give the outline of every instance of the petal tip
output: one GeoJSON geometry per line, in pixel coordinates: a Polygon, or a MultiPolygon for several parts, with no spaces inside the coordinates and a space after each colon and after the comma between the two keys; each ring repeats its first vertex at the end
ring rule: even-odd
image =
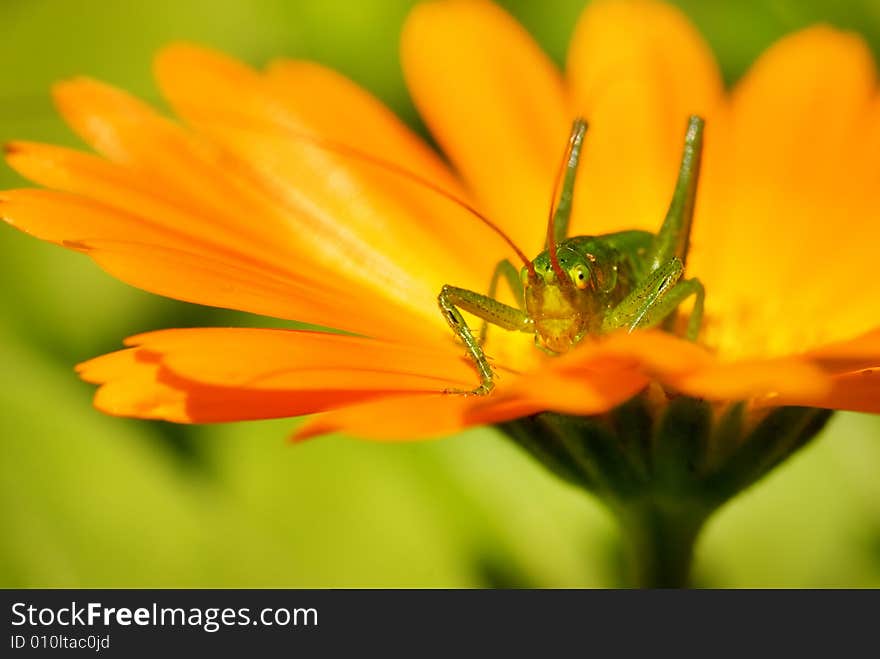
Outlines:
{"type": "Polygon", "coordinates": [[[321,417],[313,417],[289,435],[288,442],[292,445],[298,445],[303,443],[308,440],[332,433],[334,429],[321,422],[321,417]]]}
{"type": "Polygon", "coordinates": [[[22,142],[13,141],[3,143],[3,152],[4,156],[7,160],[12,157],[18,154],[23,148],[22,142]]]}
{"type": "Polygon", "coordinates": [[[86,76],[76,76],[55,81],[51,87],[51,94],[56,103],[60,103],[68,99],[73,95],[85,89],[97,89],[107,87],[104,83],[86,76]]]}
{"type": "Polygon", "coordinates": [[[177,62],[183,59],[187,59],[193,56],[199,56],[214,53],[210,49],[189,41],[175,41],[161,47],[154,56],[153,61],[153,66],[156,71],[167,66],[172,66],[177,62]]]}

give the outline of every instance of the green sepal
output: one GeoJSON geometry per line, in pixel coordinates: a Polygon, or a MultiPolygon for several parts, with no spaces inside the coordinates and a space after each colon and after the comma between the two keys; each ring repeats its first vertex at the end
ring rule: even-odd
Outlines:
{"type": "Polygon", "coordinates": [[[634,584],[663,587],[685,585],[694,543],[706,519],[722,504],[758,480],[812,439],[824,426],[832,412],[812,408],[784,407],[767,410],[752,410],[744,403],[715,404],[699,399],[647,391],[601,416],[571,416],[548,412],[499,424],[500,429],[548,468],[569,483],[590,491],[602,500],[618,518],[633,560],[634,584]]]}
{"type": "Polygon", "coordinates": [[[782,407],[771,411],[748,432],[743,434],[739,446],[706,477],[706,489],[722,500],[726,500],[757,481],[814,437],[824,426],[832,414],[830,410],[799,407],[782,407]]]}

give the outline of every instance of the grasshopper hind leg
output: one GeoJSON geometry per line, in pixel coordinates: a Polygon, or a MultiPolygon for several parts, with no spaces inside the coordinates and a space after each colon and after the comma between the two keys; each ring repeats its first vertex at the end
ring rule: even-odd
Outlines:
{"type": "Polygon", "coordinates": [[[704,120],[697,116],[690,116],[688,123],[678,177],[666,217],[646,256],[646,273],[632,291],[604,318],[602,332],[620,328],[634,329],[654,327],[660,325],[669,330],[674,327],[677,307],[691,295],[696,298],[687,324],[686,337],[693,342],[697,339],[702,322],[705,293],[702,283],[696,279],[682,279],[687,260],[700,171],[703,144],[704,120]]]}

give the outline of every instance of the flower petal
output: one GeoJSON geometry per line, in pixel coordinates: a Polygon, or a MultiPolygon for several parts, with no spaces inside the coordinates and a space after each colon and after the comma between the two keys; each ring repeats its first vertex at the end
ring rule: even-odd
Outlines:
{"type": "MultiPolygon", "coordinates": [[[[100,386],[94,398],[95,407],[105,413],[117,416],[157,419],[181,423],[207,423],[280,418],[298,415],[326,407],[329,396],[326,392],[296,392],[222,387],[212,386],[186,380],[170,373],[158,363],[155,355],[133,349],[105,355],[80,365],[79,369],[83,378],[100,386]]],[[[379,395],[374,392],[352,391],[335,391],[331,399],[337,404],[358,402],[379,395]]]]}
{"type": "Polygon", "coordinates": [[[116,416],[129,416],[141,418],[163,419],[182,423],[188,421],[185,411],[185,391],[159,381],[160,367],[155,358],[140,354],[136,350],[130,349],[104,355],[79,365],[77,369],[81,377],[88,382],[101,385],[95,395],[94,404],[100,411],[116,416]]]}
{"type": "Polygon", "coordinates": [[[581,346],[565,356],[547,359],[533,372],[501,379],[492,395],[484,398],[475,397],[419,395],[371,401],[328,412],[306,422],[294,436],[300,439],[338,431],[358,436],[379,439],[399,439],[438,436],[476,425],[496,423],[545,411],[577,415],[601,414],[624,402],[655,380],[671,391],[711,400],[749,400],[759,398],[763,404],[777,405],[780,400],[819,400],[832,393],[835,381],[817,365],[806,360],[790,358],[726,364],[698,345],[659,331],[645,331],[631,334],[619,333],[581,346]]]}
{"type": "MultiPolygon", "coordinates": [[[[79,135],[98,152],[110,160],[131,169],[142,183],[180,204],[190,204],[188,210],[203,214],[218,225],[235,227],[243,232],[258,232],[283,246],[291,243],[289,220],[246,180],[246,165],[221,152],[217,147],[195,137],[127,93],[96,81],[80,78],[56,84],[53,90],[56,103],[64,118],[79,135]]],[[[88,168],[82,175],[90,175],[88,168]]]]}
{"type": "Polygon", "coordinates": [[[138,216],[114,210],[103,204],[77,195],[49,190],[24,189],[0,192],[0,216],[8,223],[23,231],[39,238],[61,245],[68,245],[87,238],[104,238],[114,240],[134,239],[140,241],[167,245],[172,248],[188,248],[198,250],[199,246],[185,234],[156,224],[138,216]]]}
{"type": "Polygon", "coordinates": [[[454,0],[419,4],[408,17],[402,36],[402,63],[408,86],[418,109],[435,137],[489,213],[526,252],[537,251],[542,246],[554,177],[563,153],[569,126],[561,78],[551,62],[521,26],[505,12],[490,2],[454,0]]]}
{"type": "Polygon", "coordinates": [[[464,416],[470,404],[469,400],[462,396],[443,394],[421,394],[406,396],[390,397],[345,407],[308,418],[291,437],[298,441],[341,431],[362,438],[381,440],[411,440],[442,437],[458,432],[468,426],[464,416]]]}
{"type": "MultiPolygon", "coordinates": [[[[271,63],[266,73],[267,89],[276,95],[288,113],[319,134],[335,142],[354,146],[366,153],[381,155],[383,159],[412,171],[456,194],[463,194],[459,182],[436,153],[381,102],[364,89],[335,71],[316,63],[302,60],[278,60],[271,63]]],[[[212,56],[208,52],[190,47],[180,46],[164,51],[163,57],[170,58],[172,67],[183,57],[212,56]]]]}
{"type": "MultiPolygon", "coordinates": [[[[538,413],[547,409],[544,402],[516,396],[479,399],[458,395],[437,393],[390,397],[343,407],[308,418],[293,434],[293,439],[299,441],[337,432],[341,432],[358,437],[383,441],[403,441],[443,437],[479,425],[501,422],[538,413]]],[[[606,411],[607,407],[603,406],[598,411],[606,411]]],[[[570,393],[573,387],[566,387],[570,393]]]]}
{"type": "Polygon", "coordinates": [[[485,398],[446,394],[405,396],[367,402],[327,412],[307,420],[294,434],[294,439],[305,439],[334,432],[342,432],[360,437],[383,440],[406,440],[444,436],[478,425],[493,424],[549,410],[573,414],[596,414],[605,412],[632,396],[647,384],[645,376],[623,366],[619,369],[578,375],[562,375],[541,371],[518,378],[509,386],[502,381],[494,393],[485,398]]]}
{"type": "Polygon", "coordinates": [[[558,370],[549,365],[541,370],[523,375],[508,388],[499,388],[498,392],[485,401],[475,401],[465,418],[470,424],[491,424],[542,411],[550,411],[575,415],[592,415],[605,413],[635,395],[647,385],[650,379],[638,367],[624,360],[604,360],[586,365],[581,370],[558,370]]]}
{"type": "Polygon", "coordinates": [[[433,382],[432,390],[439,391],[446,387],[470,386],[475,378],[473,369],[454,344],[434,349],[409,346],[402,343],[320,332],[241,328],[195,328],[157,331],[135,336],[126,340],[126,345],[138,347],[147,352],[161,355],[161,363],[177,375],[207,384],[256,388],[279,388],[298,390],[312,387],[310,379],[297,376],[299,372],[342,371],[348,369],[350,377],[354,378],[358,372],[368,372],[377,377],[383,374],[411,377],[433,382]]]}
{"type": "Polygon", "coordinates": [[[831,386],[830,379],[820,368],[809,362],[797,359],[779,358],[766,360],[753,360],[734,363],[718,363],[685,375],[660,377],[661,381],[691,396],[713,400],[732,400],[737,401],[766,396],[772,397],[785,395],[818,396],[826,395],[831,386]]]}
{"type": "Polygon", "coordinates": [[[156,245],[123,241],[87,241],[76,244],[107,272],[127,283],[150,292],[184,301],[260,314],[276,318],[305,322],[376,337],[404,339],[414,343],[443,346],[450,344],[448,330],[439,327],[434,331],[405,309],[397,308],[391,302],[360,293],[356,290],[334,289],[306,277],[279,274],[257,266],[156,245]]]}
{"type": "Polygon", "coordinates": [[[572,226],[573,234],[596,234],[629,229],[657,230],[666,214],[677,172],[688,114],[710,115],[720,101],[723,89],[720,74],[708,45],[681,11],[670,5],[650,0],[602,0],[588,4],[576,26],[567,59],[567,78],[571,91],[574,110],[585,117],[590,125],[584,146],[572,226]]]}
{"type": "Polygon", "coordinates": [[[851,340],[829,345],[810,352],[806,356],[825,370],[835,374],[843,374],[870,368],[880,367],[880,328],[851,340]]]}
{"type": "MultiPolygon", "coordinates": [[[[297,439],[304,439],[332,432],[344,432],[352,435],[376,439],[412,439],[450,434],[472,426],[498,423],[548,410],[572,414],[600,414],[627,400],[647,385],[648,378],[628,363],[621,361],[613,364],[605,363],[599,368],[565,372],[546,367],[524,375],[500,379],[492,395],[485,397],[453,395],[419,395],[369,402],[328,412],[306,422],[293,436],[297,439]]],[[[561,360],[548,360],[554,364],[561,360]]]]}
{"type": "Polygon", "coordinates": [[[127,342],[137,347],[102,356],[77,367],[83,379],[101,385],[94,404],[110,414],[197,423],[304,415],[379,398],[404,394],[438,392],[447,387],[467,386],[474,377],[470,368],[453,356],[380,341],[325,333],[237,328],[202,328],[185,330],[167,330],[133,337],[127,342]]]}
{"type": "Polygon", "coordinates": [[[729,360],[738,356],[774,356],[795,353],[855,337],[875,327],[880,313],[880,297],[869,283],[876,278],[876,241],[880,239],[878,179],[880,119],[877,101],[877,82],[871,54],[861,38],[826,27],[814,27],[782,39],[761,56],[735,90],[716,171],[711,174],[724,180],[708,187],[695,232],[695,247],[689,265],[706,285],[709,322],[703,337],[729,360]],[[867,139],[875,153],[869,154],[863,144],[867,139]]]}
{"type": "Polygon", "coordinates": [[[838,375],[833,378],[831,391],[819,396],[782,396],[777,399],[772,399],[769,403],[773,405],[797,405],[876,414],[880,413],[880,369],[870,369],[838,375]]]}
{"type": "MultiPolygon", "coordinates": [[[[355,147],[358,153],[367,154],[416,175],[436,188],[468,203],[467,193],[450,169],[434,151],[383,104],[365,90],[336,72],[313,62],[280,60],[272,63],[266,74],[267,89],[282,102],[288,121],[294,120],[331,143],[355,147]]],[[[493,262],[482,251],[472,249],[475,244],[486,245],[497,251],[506,249],[481,223],[436,192],[420,186],[412,186],[404,179],[394,181],[392,177],[379,177],[376,182],[384,188],[392,184],[390,192],[398,201],[405,201],[405,222],[416,221],[429,231],[433,240],[448,247],[456,260],[482,273],[487,262],[493,262]]],[[[280,139],[284,139],[285,122],[274,116],[277,130],[281,130],[280,139]]],[[[173,60],[172,68],[177,69],[177,57],[167,50],[165,55],[173,60]]],[[[457,276],[458,263],[452,268],[446,268],[450,276],[457,276]]],[[[296,139],[296,133],[289,133],[287,139],[296,139]]],[[[480,278],[479,284],[484,287],[487,282],[480,278]]]]}
{"type": "MultiPolygon", "coordinates": [[[[432,281],[419,280],[419,273],[427,272],[431,257],[440,253],[434,241],[417,240],[402,227],[397,231],[400,213],[377,214],[376,210],[360,217],[372,230],[367,241],[346,222],[351,217],[318,208],[287,182],[297,181],[296,172],[272,172],[275,154],[284,152],[284,144],[261,132],[258,143],[267,151],[257,166],[246,153],[237,155],[214,142],[190,134],[121,91],[93,81],[75,79],[56,88],[57,101],[69,122],[100,152],[131,171],[130,177],[140,177],[149,186],[156,186],[183,211],[209,219],[186,226],[194,231],[213,222],[258,234],[266,242],[274,242],[276,247],[253,251],[255,258],[286,260],[289,267],[311,272],[311,279],[337,283],[329,289],[354,288],[376,305],[386,304],[420,320],[416,324],[436,333],[446,327],[436,308],[436,295],[443,283],[441,263],[447,265],[460,261],[449,255],[432,264],[432,281]],[[381,227],[371,226],[382,217],[381,227]]],[[[316,181],[341,209],[363,204],[364,198],[345,186],[338,177],[306,160],[291,159],[302,176],[316,181]]],[[[488,279],[491,264],[485,265],[486,275],[462,277],[469,281],[488,279]]],[[[319,163],[326,154],[317,149],[310,159],[319,163]]],[[[238,88],[237,97],[241,105],[247,97],[245,88],[238,88]]],[[[115,237],[96,233],[88,238],[102,239],[115,237]]],[[[208,69],[202,77],[211,81],[208,69]]],[[[44,175],[52,169],[43,167],[44,175]]]]}
{"type": "MultiPolygon", "coordinates": [[[[623,386],[629,381],[625,377],[633,371],[641,375],[644,384],[650,379],[657,380],[668,389],[700,398],[715,400],[747,400],[754,397],[787,395],[820,396],[828,392],[831,386],[829,376],[817,365],[805,359],[786,358],[725,363],[698,345],[659,331],[643,331],[630,334],[618,333],[580,348],[560,359],[549,361],[545,366],[546,370],[575,381],[579,378],[608,379],[615,375],[623,386]]],[[[574,408],[560,409],[553,407],[559,411],[578,413],[574,408]]],[[[580,414],[595,413],[590,406],[580,414]]],[[[638,380],[631,380],[630,386],[636,387],[638,380]]]]}
{"type": "Polygon", "coordinates": [[[230,217],[224,213],[215,213],[212,208],[196,205],[172,187],[164,187],[155,183],[138,171],[91,155],[60,147],[35,143],[15,142],[5,146],[7,163],[19,173],[32,181],[52,189],[75,194],[143,218],[138,224],[145,223],[155,224],[181,236],[189,236],[193,242],[204,242],[254,256],[258,261],[270,261],[281,267],[288,267],[290,253],[276,235],[267,232],[267,223],[242,222],[240,217],[230,217]]]}
{"type": "MultiPolygon", "coordinates": [[[[445,326],[427,324],[404,308],[396,308],[392,302],[368,295],[351,287],[341,287],[336,280],[318,280],[310,270],[280,269],[260,260],[259,253],[249,254],[190,235],[173,225],[113,208],[84,197],[48,190],[17,190],[0,193],[0,217],[20,229],[43,239],[86,252],[105,270],[132,285],[162,295],[186,301],[328,326],[373,336],[404,337],[413,342],[448,344],[449,332],[445,326]]],[[[166,222],[175,216],[171,214],[163,218],[166,222]]]]}
{"type": "MultiPolygon", "coordinates": [[[[356,143],[335,151],[324,142],[327,118],[315,119],[319,114],[316,101],[304,101],[300,92],[278,90],[279,84],[218,53],[183,44],[166,49],[155,62],[159,84],[177,112],[192,125],[250,164],[253,175],[281,208],[291,211],[298,241],[297,253],[329,273],[344,277],[387,298],[409,306],[431,323],[437,323],[436,296],[443,284],[453,281],[462,286],[486,286],[493,263],[472,248],[475,239],[501,245],[500,239],[490,237],[487,228],[453,203],[400,174],[353,155],[348,148],[364,153],[356,143]],[[298,217],[306,210],[307,222],[298,217]]],[[[377,131],[391,136],[391,150],[392,166],[428,168],[429,174],[443,167],[413,145],[418,143],[400,124],[383,113],[377,131]]],[[[340,82],[324,80],[324,85],[346,96],[355,93],[349,88],[339,92],[340,82]]],[[[370,105],[371,100],[358,96],[354,106],[370,105]]],[[[330,140],[341,133],[337,130],[330,133],[330,140]]]]}

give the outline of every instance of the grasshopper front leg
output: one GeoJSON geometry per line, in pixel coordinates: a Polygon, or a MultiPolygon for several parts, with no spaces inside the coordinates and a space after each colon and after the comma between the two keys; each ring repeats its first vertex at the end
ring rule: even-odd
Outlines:
{"type": "Polygon", "coordinates": [[[702,284],[697,278],[680,281],[685,266],[677,256],[650,274],[604,317],[602,328],[603,333],[626,327],[630,332],[638,328],[648,328],[656,326],[673,313],[680,304],[691,295],[695,295],[695,303],[687,324],[686,339],[693,341],[697,338],[702,320],[705,292],[702,284]]]}
{"type": "Polygon", "coordinates": [[[459,309],[472,313],[483,320],[511,331],[534,332],[534,323],[523,311],[509,306],[482,294],[449,285],[444,285],[438,297],[438,302],[442,313],[450,327],[466,347],[469,358],[474,362],[480,378],[480,385],[471,391],[450,390],[446,392],[470,395],[486,395],[494,388],[494,372],[480,344],[465,321],[459,309]]]}
{"type": "MultiPolygon", "coordinates": [[[[496,266],[491,279],[488,291],[488,297],[495,300],[497,296],[497,290],[499,282],[502,277],[506,280],[520,310],[525,309],[524,295],[518,271],[509,259],[502,259],[496,266]]],[[[482,323],[479,335],[479,346],[485,345],[489,321],[484,319],[482,323]]]]}

